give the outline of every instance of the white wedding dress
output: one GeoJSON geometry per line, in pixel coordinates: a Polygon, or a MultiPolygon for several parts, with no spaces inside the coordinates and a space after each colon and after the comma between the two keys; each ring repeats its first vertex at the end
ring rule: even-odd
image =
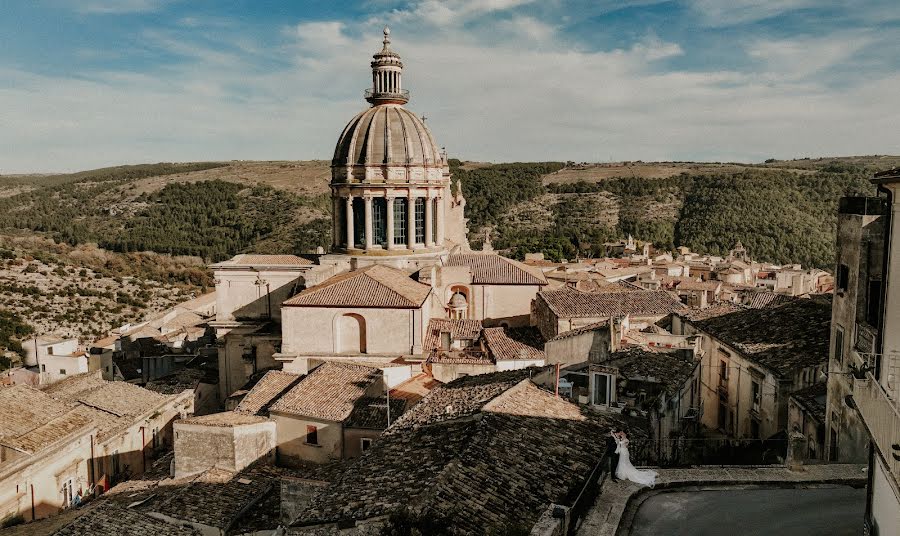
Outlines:
{"type": "Polygon", "coordinates": [[[654,487],[658,473],[651,470],[638,470],[631,463],[628,449],[629,439],[620,440],[616,439],[617,446],[616,453],[620,455],[616,470],[616,474],[617,478],[631,481],[644,486],[654,487]]]}

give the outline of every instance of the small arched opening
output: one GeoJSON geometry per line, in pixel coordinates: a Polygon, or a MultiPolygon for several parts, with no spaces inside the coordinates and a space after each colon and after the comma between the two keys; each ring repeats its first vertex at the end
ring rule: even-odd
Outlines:
{"type": "Polygon", "coordinates": [[[366,334],[366,324],[363,316],[353,313],[347,313],[336,317],[336,327],[335,325],[336,353],[367,353],[366,334]]]}

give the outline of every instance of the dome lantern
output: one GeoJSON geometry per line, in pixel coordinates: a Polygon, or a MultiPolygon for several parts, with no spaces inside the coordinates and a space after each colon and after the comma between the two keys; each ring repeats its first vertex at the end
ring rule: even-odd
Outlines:
{"type": "Polygon", "coordinates": [[[397,104],[404,104],[409,101],[409,91],[402,89],[402,73],[403,65],[398,54],[390,49],[390,29],[386,26],[383,31],[383,48],[373,56],[372,66],[373,86],[365,91],[365,99],[373,105],[392,103],[397,104]]]}

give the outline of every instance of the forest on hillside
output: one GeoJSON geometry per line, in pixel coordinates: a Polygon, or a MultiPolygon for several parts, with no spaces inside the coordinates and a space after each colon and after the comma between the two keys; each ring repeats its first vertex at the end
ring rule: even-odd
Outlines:
{"type": "Polygon", "coordinates": [[[687,173],[663,179],[624,177],[592,182],[541,185],[539,179],[514,167],[474,169],[464,173],[462,182],[473,239],[480,240],[480,226],[492,224],[494,233],[493,246],[521,259],[526,252],[539,251],[554,260],[603,255],[603,243],[631,234],[639,240],[652,242],[656,247],[670,250],[677,246],[685,246],[699,252],[724,255],[738,241],[742,242],[756,259],[777,263],[799,262],[807,266],[829,268],[833,265],[838,199],[846,195],[875,195],[875,189],[869,182],[872,171],[864,166],[829,165],[811,173],[800,173],[777,168],[752,168],[736,173],[687,173]],[[533,200],[544,192],[557,195],[550,209],[551,219],[539,234],[520,221],[510,221],[494,210],[496,206],[509,207],[512,203],[533,200]],[[600,194],[611,201],[617,212],[614,218],[605,218],[604,208],[583,203],[589,194],[600,194]],[[503,200],[471,203],[469,196],[484,192],[495,192],[503,200]]]}
{"type": "MultiPolygon", "coordinates": [[[[732,171],[700,168],[667,178],[617,177],[545,184],[543,179],[572,165],[561,162],[514,163],[466,165],[451,158],[452,186],[464,192],[472,247],[479,248],[487,230],[495,248],[520,259],[528,252],[542,252],[552,260],[602,255],[604,243],[630,235],[666,250],[683,244],[698,252],[725,254],[739,239],[756,259],[779,263],[795,262],[828,269],[833,263],[837,202],[842,195],[872,195],[871,166],[858,161],[799,161],[786,168],[784,163],[732,167],[732,171]]],[[[298,193],[260,183],[226,182],[208,174],[202,182],[180,179],[143,193],[135,185],[142,178],[217,169],[222,163],[131,165],[50,177],[3,178],[4,196],[0,196],[0,229],[33,231],[70,245],[94,243],[106,249],[127,254],[144,251],[196,257],[209,264],[242,252],[305,254],[331,244],[331,204],[327,194],[298,193]]],[[[192,273],[190,284],[198,284],[192,273]]]]}

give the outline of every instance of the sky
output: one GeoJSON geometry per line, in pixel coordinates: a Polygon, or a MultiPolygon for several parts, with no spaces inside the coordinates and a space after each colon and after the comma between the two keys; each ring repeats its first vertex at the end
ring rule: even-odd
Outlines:
{"type": "Polygon", "coordinates": [[[493,162],[559,160],[599,162],[629,160],[761,161],[765,159],[900,153],[900,3],[896,0],[408,0],[315,1],[229,0],[4,0],[0,6],[0,174],[81,170],[111,165],[168,161],[330,159],[339,133],[354,114],[368,106],[361,95],[370,82],[370,56],[381,48],[382,28],[390,25],[393,45],[404,61],[404,87],[411,91],[410,109],[424,117],[437,140],[453,158],[493,162]]]}

